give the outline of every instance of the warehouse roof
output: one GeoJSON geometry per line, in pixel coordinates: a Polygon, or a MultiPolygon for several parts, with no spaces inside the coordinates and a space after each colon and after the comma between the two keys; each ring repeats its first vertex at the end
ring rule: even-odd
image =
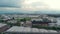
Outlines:
{"type": "Polygon", "coordinates": [[[14,26],[12,27],[6,31],[4,32],[20,32],[31,33],[29,32],[36,33],[47,33],[51,32],[53,33],[57,33],[57,31],[53,30],[52,30],[40,29],[35,28],[25,27],[14,26]]]}

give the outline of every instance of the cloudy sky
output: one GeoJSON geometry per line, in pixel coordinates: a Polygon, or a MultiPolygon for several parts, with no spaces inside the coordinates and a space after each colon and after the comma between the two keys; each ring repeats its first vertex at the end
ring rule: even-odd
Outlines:
{"type": "MultiPolygon", "coordinates": [[[[19,11],[28,12],[33,11],[30,13],[37,11],[43,12],[41,10],[47,10],[49,12],[54,12],[55,10],[55,13],[59,13],[60,11],[60,0],[0,0],[0,11],[16,11],[21,12],[19,11]]],[[[44,12],[45,12],[46,11],[44,11],[44,12]]]]}

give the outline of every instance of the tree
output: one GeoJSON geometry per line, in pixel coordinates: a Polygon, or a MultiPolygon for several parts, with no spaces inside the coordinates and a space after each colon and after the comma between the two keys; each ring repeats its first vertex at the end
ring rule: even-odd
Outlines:
{"type": "Polygon", "coordinates": [[[16,26],[20,26],[20,23],[18,22],[17,21],[16,26]]]}
{"type": "Polygon", "coordinates": [[[19,20],[25,22],[26,20],[26,18],[21,19],[19,20]]]}

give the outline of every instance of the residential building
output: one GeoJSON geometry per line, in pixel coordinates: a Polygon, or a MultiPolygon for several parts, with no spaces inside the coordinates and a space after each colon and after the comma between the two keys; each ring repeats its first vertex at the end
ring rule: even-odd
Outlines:
{"type": "Polygon", "coordinates": [[[8,20],[7,23],[13,23],[13,24],[17,23],[17,20],[8,20]]]}
{"type": "Polygon", "coordinates": [[[24,22],[20,22],[20,25],[23,26],[26,24],[24,22]]]}
{"type": "Polygon", "coordinates": [[[32,22],[30,21],[26,21],[25,26],[30,27],[32,27],[32,22]]]}
{"type": "Polygon", "coordinates": [[[0,23],[0,33],[5,31],[11,27],[6,24],[0,23]]]}
{"type": "Polygon", "coordinates": [[[57,24],[55,23],[49,23],[49,27],[57,27],[57,24]]]}

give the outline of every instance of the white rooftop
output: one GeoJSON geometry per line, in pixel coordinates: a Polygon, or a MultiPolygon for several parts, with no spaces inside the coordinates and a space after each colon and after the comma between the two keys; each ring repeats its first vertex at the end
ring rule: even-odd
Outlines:
{"type": "Polygon", "coordinates": [[[15,20],[11,20],[6,22],[10,23],[17,23],[17,21],[15,20]]]}
{"type": "Polygon", "coordinates": [[[52,30],[40,29],[35,28],[25,27],[14,26],[12,27],[8,30],[4,32],[22,32],[29,33],[27,32],[31,33],[29,32],[36,33],[50,33],[48,32],[56,33],[54,32],[58,33],[56,32],[58,31],[52,30]]]}
{"type": "Polygon", "coordinates": [[[49,33],[57,33],[57,31],[53,30],[48,30],[49,33]]]}
{"type": "Polygon", "coordinates": [[[39,31],[43,33],[44,32],[46,32],[47,34],[48,30],[44,29],[39,29],[39,31]]]}
{"type": "Polygon", "coordinates": [[[39,32],[39,29],[35,28],[33,28],[32,27],[31,32],[35,32],[33,33],[38,32],[39,32]]]}
{"type": "Polygon", "coordinates": [[[6,24],[0,23],[0,28],[6,25],[8,24],[6,24]]]}
{"type": "Polygon", "coordinates": [[[36,21],[43,21],[43,19],[39,18],[41,19],[31,19],[31,21],[35,20],[36,21]]]}

